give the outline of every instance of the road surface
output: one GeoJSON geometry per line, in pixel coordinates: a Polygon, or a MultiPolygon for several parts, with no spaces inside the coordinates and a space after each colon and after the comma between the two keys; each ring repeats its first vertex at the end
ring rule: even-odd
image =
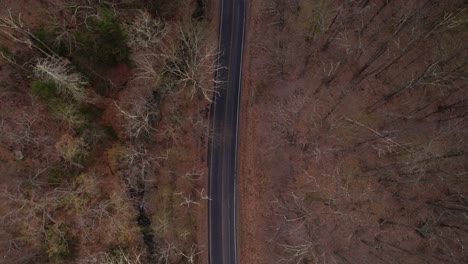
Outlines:
{"type": "Polygon", "coordinates": [[[210,199],[209,206],[209,260],[211,264],[236,264],[236,177],[238,121],[243,48],[245,25],[245,0],[221,0],[219,27],[219,48],[220,54],[218,61],[222,69],[217,72],[217,80],[223,82],[216,87],[217,93],[212,104],[211,115],[212,135],[209,150],[209,195],[210,199]]]}

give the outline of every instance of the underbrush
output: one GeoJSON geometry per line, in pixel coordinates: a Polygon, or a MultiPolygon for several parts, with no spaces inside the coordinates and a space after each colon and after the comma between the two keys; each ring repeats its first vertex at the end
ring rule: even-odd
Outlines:
{"type": "Polygon", "coordinates": [[[90,67],[95,68],[110,67],[120,63],[128,63],[129,50],[126,44],[126,36],[120,24],[112,10],[108,8],[98,8],[97,13],[93,16],[84,24],[73,31],[67,32],[70,36],[66,40],[60,37],[60,34],[65,34],[57,29],[51,29],[44,27],[37,29],[33,33],[37,39],[36,44],[45,51],[52,51],[61,56],[68,57],[80,68],[85,68],[90,67]],[[70,45],[70,39],[73,41],[70,45]]]}
{"type": "Polygon", "coordinates": [[[58,223],[54,223],[46,227],[44,235],[45,239],[45,249],[49,258],[59,263],[62,263],[73,257],[76,243],[75,238],[71,234],[68,227],[63,224],[58,223]]]}
{"type": "Polygon", "coordinates": [[[101,72],[122,63],[126,64],[129,63],[129,56],[130,52],[127,43],[127,37],[112,9],[103,7],[97,8],[96,14],[92,16],[84,23],[75,29],[71,30],[59,28],[42,27],[34,31],[33,34],[37,40],[32,40],[39,48],[49,53],[49,56],[61,56],[70,60],[78,72],[82,73],[90,82],[95,90],[98,94],[105,95],[113,88],[113,84],[108,80],[101,76],[101,72]]]}
{"type": "Polygon", "coordinates": [[[129,50],[126,44],[126,36],[112,10],[105,8],[100,8],[98,12],[97,18],[91,19],[89,26],[91,28],[83,28],[77,32],[75,36],[77,43],[76,49],[72,50],[72,59],[79,65],[90,65],[96,68],[113,66],[119,63],[128,63],[129,50]]]}

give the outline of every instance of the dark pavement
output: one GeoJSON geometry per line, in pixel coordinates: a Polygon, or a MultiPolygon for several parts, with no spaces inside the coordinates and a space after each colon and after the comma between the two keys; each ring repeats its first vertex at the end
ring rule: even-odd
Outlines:
{"type": "Polygon", "coordinates": [[[239,106],[243,48],[245,24],[245,0],[221,0],[219,42],[220,57],[218,62],[223,68],[217,72],[217,80],[223,82],[217,85],[217,91],[211,111],[211,139],[209,151],[209,195],[210,199],[209,208],[209,258],[211,264],[237,264],[236,251],[236,183],[237,141],[239,106]]]}

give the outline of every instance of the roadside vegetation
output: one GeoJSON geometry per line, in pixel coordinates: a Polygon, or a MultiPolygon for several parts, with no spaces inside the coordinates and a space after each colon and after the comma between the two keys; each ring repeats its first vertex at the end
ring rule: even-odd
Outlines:
{"type": "Polygon", "coordinates": [[[0,78],[1,82],[0,97],[0,172],[1,176],[0,195],[0,252],[4,263],[198,263],[206,249],[205,238],[196,231],[205,227],[206,207],[206,172],[203,160],[207,131],[207,113],[211,102],[216,50],[208,30],[210,9],[196,1],[133,1],[44,1],[19,7],[13,1],[0,1],[5,8],[0,11],[0,78]]]}
{"type": "Polygon", "coordinates": [[[245,235],[249,242],[254,236],[265,240],[266,247],[250,245],[249,249],[268,248],[265,252],[248,252],[252,256],[282,263],[464,263],[468,261],[467,254],[468,173],[466,152],[468,144],[466,31],[468,24],[467,1],[301,1],[266,0],[254,5],[251,11],[262,16],[251,32],[250,72],[248,113],[250,121],[248,134],[254,134],[263,144],[251,147],[257,160],[252,166],[258,172],[251,177],[260,180],[252,189],[258,200],[256,209],[248,212],[249,217],[255,215],[263,225],[245,235]],[[270,259],[272,247],[277,254],[270,259]],[[266,219],[265,215],[274,215],[273,219],[266,219]]]}

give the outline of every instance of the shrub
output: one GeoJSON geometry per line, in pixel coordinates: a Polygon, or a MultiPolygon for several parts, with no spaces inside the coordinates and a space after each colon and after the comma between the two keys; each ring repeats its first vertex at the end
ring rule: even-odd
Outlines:
{"type": "Polygon", "coordinates": [[[66,168],[59,166],[55,166],[51,168],[50,168],[47,174],[47,181],[50,185],[54,185],[55,186],[60,185],[63,181],[67,174],[66,168]]]}
{"type": "Polygon", "coordinates": [[[73,254],[73,243],[74,245],[73,237],[69,233],[66,227],[63,224],[55,223],[45,228],[45,241],[46,251],[49,258],[57,261],[69,259],[73,254]]]}
{"type": "Polygon", "coordinates": [[[97,146],[107,142],[108,139],[115,140],[118,138],[116,133],[111,126],[108,126],[90,123],[75,130],[80,137],[83,138],[87,145],[92,146],[97,146]]]}
{"type": "Polygon", "coordinates": [[[101,126],[103,130],[108,137],[113,140],[117,140],[118,139],[118,135],[117,134],[113,127],[108,125],[103,125],[101,126]]]}
{"type": "Polygon", "coordinates": [[[98,94],[103,96],[107,96],[115,87],[111,81],[95,75],[95,73],[85,70],[82,71],[87,74],[92,81],[93,85],[93,90],[98,94]]]}
{"type": "Polygon", "coordinates": [[[74,177],[78,176],[80,170],[74,167],[66,167],[65,165],[61,164],[57,164],[49,168],[49,169],[46,175],[46,180],[48,184],[54,186],[58,186],[65,182],[69,182],[69,180],[74,178],[74,177]]]}
{"type": "Polygon", "coordinates": [[[63,197],[61,197],[61,205],[70,213],[74,213],[81,216],[85,211],[90,209],[90,204],[99,192],[98,185],[96,178],[91,174],[82,173],[72,181],[71,185],[70,183],[71,190],[64,193],[63,197]]]}
{"type": "Polygon", "coordinates": [[[178,4],[180,4],[180,1],[168,0],[155,0],[151,1],[148,1],[148,9],[153,12],[157,12],[159,15],[165,18],[169,18],[175,16],[178,8],[178,4]]]}
{"type": "Polygon", "coordinates": [[[79,107],[79,111],[84,115],[91,121],[95,121],[100,118],[104,110],[94,105],[88,104],[84,104],[79,107]]]}
{"type": "Polygon", "coordinates": [[[33,81],[31,85],[33,94],[44,100],[47,104],[53,116],[58,119],[67,123],[71,128],[78,129],[84,126],[88,123],[96,120],[102,115],[102,109],[89,104],[81,104],[63,97],[58,93],[56,84],[51,81],[33,81]]]}
{"type": "Polygon", "coordinates": [[[105,253],[103,257],[101,264],[139,264],[143,263],[142,260],[141,254],[139,254],[135,252],[129,252],[129,250],[127,246],[111,246],[105,253]]]}
{"type": "Polygon", "coordinates": [[[8,48],[6,47],[0,47],[0,57],[2,57],[8,62],[13,62],[13,63],[17,61],[18,60],[18,56],[8,48]]]}
{"type": "Polygon", "coordinates": [[[33,42],[36,46],[47,53],[52,56],[54,52],[60,55],[64,55],[71,51],[69,49],[63,42],[56,41],[58,37],[58,33],[51,30],[48,30],[44,28],[40,28],[31,33],[34,35],[33,42]]]}
{"type": "Polygon", "coordinates": [[[50,105],[50,106],[55,117],[67,123],[71,128],[77,128],[81,127],[89,121],[88,117],[84,113],[79,110],[81,110],[79,106],[73,103],[62,101],[56,101],[55,103],[50,105]]]}
{"type": "Polygon", "coordinates": [[[110,245],[106,251],[107,256],[110,258],[116,259],[118,258],[122,255],[124,255],[128,253],[128,246],[124,245],[110,245]]]}
{"type": "Polygon", "coordinates": [[[76,33],[76,39],[79,44],[73,54],[73,59],[81,64],[89,64],[95,66],[111,66],[128,61],[129,50],[126,44],[126,36],[125,34],[113,13],[110,9],[103,8],[99,10],[97,18],[90,21],[90,30],[84,28],[76,33]]]}
{"type": "Polygon", "coordinates": [[[54,99],[57,98],[58,94],[57,88],[54,82],[50,81],[35,80],[37,81],[33,81],[31,85],[32,91],[33,94],[39,97],[47,102],[49,102],[54,99]]]}
{"type": "Polygon", "coordinates": [[[75,165],[84,163],[89,154],[89,147],[83,138],[79,137],[72,137],[68,135],[64,135],[57,144],[57,148],[62,158],[68,163],[75,164],[75,165]]]}

